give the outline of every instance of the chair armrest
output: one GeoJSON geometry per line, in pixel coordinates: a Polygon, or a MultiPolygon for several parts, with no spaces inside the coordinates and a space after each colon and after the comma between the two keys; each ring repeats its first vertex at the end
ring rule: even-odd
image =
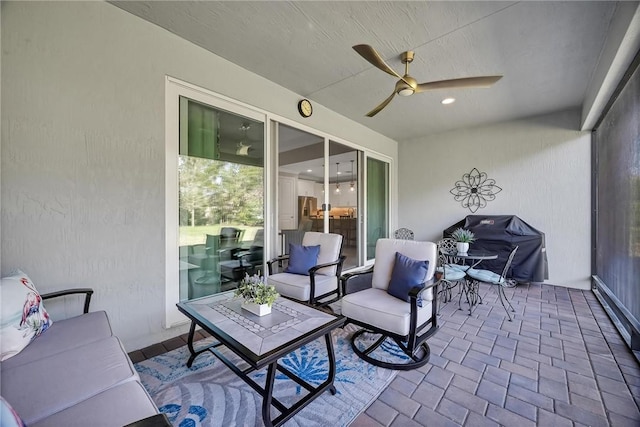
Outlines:
{"type": "Polygon", "coordinates": [[[251,251],[249,250],[240,250],[234,253],[236,254],[232,255],[237,259],[241,259],[249,255],[251,255],[251,251]]]}
{"type": "Polygon", "coordinates": [[[342,295],[345,295],[369,288],[371,287],[372,278],[373,272],[373,266],[366,269],[353,272],[346,273],[341,276],[342,291],[342,295]],[[348,287],[356,289],[348,292],[348,287]]]}
{"type": "Polygon", "coordinates": [[[423,283],[423,287],[413,287],[409,292],[408,296],[413,299],[417,299],[422,293],[423,292],[439,285],[439,281],[432,279],[428,281],[423,283]]]}
{"type": "Polygon", "coordinates": [[[276,262],[281,262],[289,259],[289,255],[281,255],[279,256],[274,258],[266,262],[268,269],[268,271],[269,275],[273,274],[272,267],[272,265],[276,262]]]}
{"type": "MultiPolygon", "coordinates": [[[[341,256],[339,259],[332,262],[321,264],[316,265],[313,267],[309,269],[309,274],[312,275],[314,274],[320,269],[332,266],[341,266],[344,261],[346,258],[346,256],[341,256]]],[[[340,270],[342,269],[338,269],[338,273],[340,270]]]]}
{"type": "Polygon", "coordinates": [[[48,293],[40,295],[43,300],[59,297],[76,294],[85,294],[85,298],[84,307],[83,311],[85,314],[89,312],[89,308],[92,295],[94,291],[90,288],[76,288],[74,289],[69,289],[48,293]]]}

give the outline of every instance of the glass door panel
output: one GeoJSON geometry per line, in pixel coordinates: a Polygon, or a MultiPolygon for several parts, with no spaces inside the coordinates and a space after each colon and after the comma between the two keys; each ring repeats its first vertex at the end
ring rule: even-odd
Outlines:
{"type": "Polygon", "coordinates": [[[343,254],[347,257],[343,265],[343,270],[359,266],[358,247],[358,156],[359,152],[352,148],[334,141],[329,141],[329,174],[328,191],[331,208],[328,214],[329,218],[329,232],[343,235],[343,254]]]}
{"type": "Polygon", "coordinates": [[[264,222],[264,123],[219,109],[181,96],[180,103],[178,175],[179,197],[179,213],[180,301],[196,298],[235,288],[245,274],[261,273],[263,266],[264,222]]]}
{"type": "Polygon", "coordinates": [[[366,209],[366,228],[367,232],[366,239],[367,250],[366,253],[366,260],[372,260],[375,256],[375,246],[378,239],[388,237],[389,233],[388,227],[389,219],[389,163],[369,157],[366,158],[366,209]]]}
{"type": "Polygon", "coordinates": [[[324,232],[324,218],[322,206],[325,202],[324,181],[324,138],[283,124],[278,123],[278,208],[279,252],[284,254],[289,252],[289,243],[300,244],[305,231],[313,231],[324,232]]]}

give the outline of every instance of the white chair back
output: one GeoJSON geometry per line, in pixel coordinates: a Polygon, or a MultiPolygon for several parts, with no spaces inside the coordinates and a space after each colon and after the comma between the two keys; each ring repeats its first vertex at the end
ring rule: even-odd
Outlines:
{"type": "MultiPolygon", "coordinates": [[[[313,246],[320,245],[320,251],[318,257],[318,264],[322,264],[337,261],[341,253],[343,235],[333,233],[305,232],[302,242],[302,246],[313,246]]],[[[316,274],[331,276],[336,274],[336,265],[318,270],[316,274]]]]}
{"type": "Polygon", "coordinates": [[[404,255],[413,259],[420,260],[428,260],[429,262],[427,277],[427,281],[432,279],[433,277],[437,262],[437,245],[432,242],[425,242],[409,240],[389,239],[378,239],[376,246],[374,270],[372,280],[372,287],[386,290],[388,288],[395,260],[395,253],[399,252],[404,255]]]}

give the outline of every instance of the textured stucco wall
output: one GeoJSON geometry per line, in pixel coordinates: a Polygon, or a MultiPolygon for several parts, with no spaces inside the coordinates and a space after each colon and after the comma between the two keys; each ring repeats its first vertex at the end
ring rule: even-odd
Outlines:
{"type": "MultiPolygon", "coordinates": [[[[2,2],[2,161],[1,168],[2,236],[2,274],[20,267],[30,275],[42,292],[68,287],[90,286],[96,290],[91,309],[108,311],[114,330],[130,351],[185,332],[184,327],[164,331],[165,272],[165,185],[165,75],[169,75],[293,120],[298,120],[296,104],[301,97],[109,4],[102,2],[2,2]]],[[[397,143],[316,104],[313,115],[304,124],[396,158],[397,143]]]]}
{"type": "Polygon", "coordinates": [[[471,213],[454,200],[449,191],[461,177],[475,167],[481,172],[485,172],[503,189],[486,208],[477,210],[476,214],[514,214],[545,233],[549,266],[549,283],[562,286],[589,289],[591,228],[590,223],[590,133],[578,131],[580,124],[580,111],[563,112],[484,127],[455,131],[417,140],[399,143],[399,206],[399,225],[413,229],[417,238],[436,240],[442,237],[442,231],[471,213]]]}

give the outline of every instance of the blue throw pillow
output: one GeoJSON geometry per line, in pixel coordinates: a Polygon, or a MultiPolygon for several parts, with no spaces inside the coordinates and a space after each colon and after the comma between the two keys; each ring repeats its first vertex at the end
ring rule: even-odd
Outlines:
{"type": "Polygon", "coordinates": [[[320,245],[314,246],[305,246],[289,243],[289,260],[288,265],[284,272],[293,273],[291,274],[309,275],[308,270],[316,265],[320,250],[320,245]]]}
{"type": "Polygon", "coordinates": [[[422,288],[426,279],[429,264],[429,260],[415,260],[400,253],[396,252],[394,264],[389,285],[387,291],[390,295],[410,303],[409,292],[414,287],[418,287],[422,288]]]}

